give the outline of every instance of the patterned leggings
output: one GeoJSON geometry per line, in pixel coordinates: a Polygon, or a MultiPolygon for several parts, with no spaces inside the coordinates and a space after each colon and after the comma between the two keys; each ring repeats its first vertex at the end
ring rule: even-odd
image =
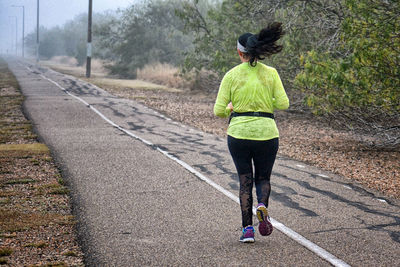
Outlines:
{"type": "Polygon", "coordinates": [[[242,216],[242,226],[245,227],[252,224],[252,214],[253,198],[252,194],[253,186],[253,181],[255,182],[257,198],[258,203],[264,203],[267,208],[271,189],[270,180],[271,173],[279,146],[279,140],[278,138],[262,141],[242,139],[237,139],[228,135],[228,147],[239,176],[240,186],[240,192],[239,196],[240,200],[242,216]],[[254,164],[254,177],[253,174],[253,162],[254,164]]]}

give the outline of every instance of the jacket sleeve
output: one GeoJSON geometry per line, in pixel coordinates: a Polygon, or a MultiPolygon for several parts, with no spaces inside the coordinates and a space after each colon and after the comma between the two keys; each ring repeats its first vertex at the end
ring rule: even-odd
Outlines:
{"type": "Polygon", "coordinates": [[[275,69],[274,78],[274,96],[273,94],[274,100],[273,98],[274,109],[282,110],[287,109],[288,109],[289,105],[289,100],[285,91],[281,80],[277,71],[275,69]]]}
{"type": "Polygon", "coordinates": [[[229,77],[230,76],[225,75],[221,82],[216,100],[214,107],[214,114],[217,116],[222,117],[224,118],[229,116],[231,112],[231,111],[227,106],[231,100],[231,96],[230,91],[231,83],[229,77]]]}

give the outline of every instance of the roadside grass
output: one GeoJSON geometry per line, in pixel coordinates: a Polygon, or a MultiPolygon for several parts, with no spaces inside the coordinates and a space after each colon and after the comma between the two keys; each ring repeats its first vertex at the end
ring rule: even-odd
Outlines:
{"type": "Polygon", "coordinates": [[[48,244],[47,243],[42,241],[43,242],[35,243],[31,243],[24,245],[24,247],[28,247],[39,248],[44,248],[48,246],[48,244]]]}
{"type": "Polygon", "coordinates": [[[31,123],[27,121],[22,111],[22,106],[24,99],[20,91],[19,86],[15,78],[9,70],[5,61],[0,58],[0,264],[6,264],[13,266],[83,266],[83,254],[76,242],[75,227],[75,219],[71,214],[68,195],[69,191],[51,157],[49,149],[46,145],[37,142],[37,135],[33,133],[31,123]],[[76,257],[69,257],[62,254],[67,250],[76,253],[76,257]],[[50,257],[54,263],[43,264],[50,257]],[[66,234],[60,235],[59,231],[66,234]]]}
{"type": "Polygon", "coordinates": [[[11,248],[6,247],[2,247],[1,249],[0,247],[0,257],[7,256],[11,255],[13,251],[11,248]]]}
{"type": "Polygon", "coordinates": [[[138,71],[138,79],[120,79],[110,76],[105,69],[101,66],[101,62],[97,61],[95,64],[95,71],[91,73],[91,78],[86,78],[86,68],[64,63],[58,60],[50,60],[48,61],[42,61],[41,64],[61,73],[77,77],[81,79],[94,84],[100,87],[104,87],[108,89],[112,92],[123,92],[125,93],[134,90],[159,90],[177,93],[187,90],[182,88],[188,87],[190,83],[178,75],[178,68],[169,65],[157,63],[152,65],[144,66],[146,67],[138,71]]]}
{"type": "Polygon", "coordinates": [[[69,252],[65,252],[63,255],[71,257],[77,257],[78,255],[73,251],[67,251],[69,252]]]}
{"type": "MultiPolygon", "coordinates": [[[[41,63],[42,65],[50,67],[56,71],[66,74],[75,76],[79,76],[81,78],[85,77],[86,73],[86,66],[78,66],[78,63],[75,58],[64,56],[59,56],[51,58],[50,60],[42,60],[41,63]]],[[[92,58],[91,63],[91,77],[104,77],[108,75],[107,71],[104,67],[105,62],[98,59],[92,58]]]]}
{"type": "Polygon", "coordinates": [[[49,263],[44,265],[32,265],[28,267],[68,267],[68,265],[66,263],[62,262],[57,262],[53,263],[49,263]]]}
{"type": "Polygon", "coordinates": [[[38,195],[53,194],[57,194],[61,195],[70,193],[69,192],[69,189],[66,187],[62,185],[57,181],[58,182],[46,184],[40,186],[35,189],[37,189],[37,193],[38,195]]]}
{"type": "Polygon", "coordinates": [[[171,92],[181,92],[182,90],[152,83],[140,80],[115,79],[113,78],[92,78],[88,79],[84,79],[100,87],[104,87],[113,89],[114,90],[118,89],[121,90],[137,89],[146,90],[161,90],[171,92]]]}
{"type": "Polygon", "coordinates": [[[23,155],[37,153],[43,153],[48,154],[49,150],[47,146],[43,144],[39,143],[34,143],[36,144],[0,144],[0,152],[11,152],[11,151],[15,152],[19,152],[23,155]]]}
{"type": "Polygon", "coordinates": [[[70,219],[63,216],[64,215],[54,214],[47,214],[40,212],[31,212],[20,210],[15,210],[15,205],[13,210],[8,209],[0,208],[0,224],[2,232],[6,232],[10,233],[15,232],[20,232],[40,227],[41,226],[46,226],[53,223],[59,222],[63,222],[70,219]]]}
{"type": "Polygon", "coordinates": [[[34,142],[37,136],[32,131],[32,125],[26,121],[22,113],[21,106],[24,99],[22,95],[20,94],[18,85],[15,79],[13,80],[11,75],[6,75],[8,72],[0,62],[0,110],[0,144],[18,142],[19,138],[29,142],[34,142]]]}
{"type": "Polygon", "coordinates": [[[10,185],[21,184],[25,184],[34,183],[38,181],[28,178],[26,179],[18,179],[6,181],[5,184],[10,185]]]}
{"type": "Polygon", "coordinates": [[[156,63],[149,64],[138,70],[137,71],[137,79],[142,80],[149,81],[156,84],[164,85],[171,88],[189,89],[193,88],[195,80],[193,78],[194,75],[191,73],[183,76],[179,69],[179,68],[166,63],[162,63],[154,62],[156,63]],[[187,79],[191,77],[193,79],[187,79]]]}
{"type": "Polygon", "coordinates": [[[19,85],[15,78],[11,75],[9,73],[7,64],[5,64],[4,60],[0,59],[0,88],[5,88],[10,87],[19,90],[19,85]]]}

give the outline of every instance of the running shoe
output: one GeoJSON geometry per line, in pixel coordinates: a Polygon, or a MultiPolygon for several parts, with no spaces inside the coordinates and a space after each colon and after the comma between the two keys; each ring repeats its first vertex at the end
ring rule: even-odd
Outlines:
{"type": "Polygon", "coordinates": [[[257,212],[256,212],[259,223],[258,229],[261,235],[263,236],[267,236],[271,234],[273,230],[273,227],[271,223],[270,218],[268,215],[268,212],[266,207],[263,203],[259,203],[257,207],[257,212]]]}
{"type": "Polygon", "coordinates": [[[243,232],[242,236],[241,236],[239,241],[243,243],[251,243],[255,242],[254,233],[255,231],[253,226],[247,226],[241,231],[243,232]]]}

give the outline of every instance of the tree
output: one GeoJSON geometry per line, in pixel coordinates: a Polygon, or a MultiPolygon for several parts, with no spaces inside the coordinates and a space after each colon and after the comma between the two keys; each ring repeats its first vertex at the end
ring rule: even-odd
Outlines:
{"type": "Polygon", "coordinates": [[[125,77],[135,77],[137,69],[149,63],[154,62],[168,63],[176,65],[182,60],[183,52],[191,47],[191,36],[182,34],[183,24],[175,14],[174,9],[178,5],[178,1],[174,0],[160,1],[162,0],[153,0],[147,1],[134,5],[123,11],[121,17],[112,21],[108,24],[103,24],[96,28],[95,33],[100,36],[100,46],[111,52],[103,55],[105,59],[110,59],[114,61],[114,64],[110,66],[112,73],[125,77]]]}
{"type": "Polygon", "coordinates": [[[185,0],[177,13],[185,23],[185,30],[194,34],[194,51],[188,53],[185,60],[185,66],[187,70],[204,68],[212,70],[221,75],[240,62],[236,54],[236,40],[241,33],[248,32],[256,33],[264,26],[273,21],[283,21],[286,34],[282,41],[285,49],[279,54],[267,59],[267,64],[277,67],[291,100],[291,109],[295,108],[304,109],[306,104],[316,115],[324,115],[334,124],[348,127],[358,133],[365,133],[375,136],[374,140],[381,140],[380,145],[400,145],[399,128],[400,89],[399,56],[400,39],[398,10],[400,5],[398,0],[344,0],[340,1],[328,0],[273,0],[269,1],[255,0],[226,0],[205,5],[203,1],[185,0]]]}
{"type": "MultiPolygon", "coordinates": [[[[87,31],[87,14],[83,13],[84,14],[77,15],[74,19],[69,21],[65,23],[62,29],[62,34],[63,46],[65,51],[65,55],[76,58],[79,65],[84,65],[86,58],[86,53],[87,31]]],[[[97,15],[95,13],[94,17],[97,15]]]]}
{"type": "MultiPolygon", "coordinates": [[[[39,55],[45,59],[49,59],[55,56],[60,55],[64,53],[64,49],[62,41],[62,36],[61,31],[59,27],[55,27],[49,30],[41,26],[40,31],[39,55]]],[[[26,36],[25,40],[28,50],[32,55],[36,55],[36,31],[33,33],[31,33],[26,36]]]]}
{"type": "Polygon", "coordinates": [[[302,58],[304,69],[297,77],[296,81],[306,94],[306,102],[312,109],[314,113],[327,116],[336,122],[358,132],[366,133],[376,136],[379,141],[373,141],[374,146],[390,146],[394,148],[400,146],[400,20],[398,14],[400,7],[399,1],[360,0],[362,1],[346,0],[345,2],[348,12],[341,26],[341,53],[333,53],[328,50],[322,52],[312,51],[302,58]]]}
{"type": "MultiPolygon", "coordinates": [[[[86,58],[87,23],[87,14],[80,14],[60,27],[58,26],[49,29],[42,27],[39,29],[40,37],[39,56],[49,59],[55,56],[59,56],[61,55],[73,57],[77,59],[79,65],[84,65],[86,58]]],[[[36,31],[33,33],[29,33],[25,39],[27,46],[31,54],[36,54],[36,31]]],[[[94,14],[94,25],[106,15],[98,14],[94,14]]],[[[94,47],[96,47],[97,37],[93,38],[94,47]]]]}
{"type": "Polygon", "coordinates": [[[221,76],[228,70],[240,62],[237,56],[236,47],[236,42],[241,33],[248,32],[256,33],[268,24],[274,21],[282,21],[287,34],[283,39],[284,50],[279,54],[267,59],[268,63],[277,68],[286,87],[292,95],[293,81],[296,75],[301,69],[299,59],[301,54],[306,52],[313,48],[322,49],[327,46],[332,50],[336,49],[338,41],[338,28],[344,16],[340,2],[329,0],[314,1],[310,0],[297,1],[293,0],[273,0],[269,1],[257,0],[226,0],[218,2],[213,2],[206,5],[201,1],[186,0],[176,12],[185,23],[185,30],[195,35],[194,43],[195,47],[194,51],[188,53],[185,60],[186,70],[207,68],[214,71],[221,76]]]}

